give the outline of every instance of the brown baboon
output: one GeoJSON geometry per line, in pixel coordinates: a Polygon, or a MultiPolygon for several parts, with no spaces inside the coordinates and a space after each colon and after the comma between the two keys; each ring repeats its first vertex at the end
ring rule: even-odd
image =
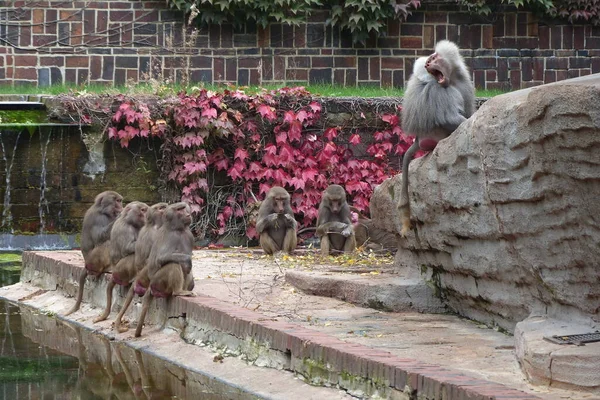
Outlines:
{"type": "Polygon", "coordinates": [[[256,225],[256,229],[260,236],[260,244],[266,254],[271,255],[279,251],[283,251],[287,253],[291,253],[295,250],[297,243],[297,224],[290,203],[290,195],[283,187],[275,186],[270,189],[260,207],[256,225]]]}
{"type": "Polygon", "coordinates": [[[159,228],[163,225],[164,213],[168,205],[167,203],[157,203],[150,207],[146,215],[146,221],[144,226],[140,232],[135,247],[135,264],[136,276],[132,276],[129,280],[134,282],[129,289],[124,303],[114,322],[115,330],[122,332],[128,331],[127,327],[122,325],[122,319],[129,306],[135,294],[143,296],[148,286],[149,280],[145,267],[153,245],[154,245],[159,228]]]}
{"type": "Polygon", "coordinates": [[[113,265],[112,275],[107,287],[107,303],[104,312],[93,321],[96,322],[102,321],[108,318],[112,304],[112,293],[115,285],[128,286],[137,273],[135,260],[136,256],[135,251],[140,231],[143,227],[145,223],[148,206],[142,202],[134,201],[127,205],[114,223],[111,233],[110,244],[110,249],[111,265],[113,265]]]}
{"type": "Polygon", "coordinates": [[[316,234],[320,239],[321,255],[337,254],[344,252],[352,252],[356,247],[355,235],[351,219],[350,209],[346,199],[346,193],[342,186],[338,185],[330,185],[323,193],[318,213],[316,234]]]}
{"type": "Polygon", "coordinates": [[[192,220],[190,208],[186,203],[181,202],[167,206],[164,223],[157,233],[156,242],[151,251],[147,263],[147,271],[150,282],[144,296],[141,312],[136,329],[135,336],[140,337],[146,313],[153,297],[167,298],[173,296],[193,296],[193,292],[188,287],[193,287],[192,262],[192,253],[194,239],[189,227],[192,220]]]}
{"type": "Polygon", "coordinates": [[[77,297],[75,305],[64,315],[66,316],[71,314],[79,309],[81,304],[85,282],[88,275],[97,276],[109,270],[111,266],[110,259],[110,248],[109,244],[110,234],[114,223],[122,210],[122,196],[114,191],[106,191],[99,194],[95,197],[94,203],[86,212],[82,223],[81,244],[81,250],[84,258],[85,268],[80,277],[77,297]]]}

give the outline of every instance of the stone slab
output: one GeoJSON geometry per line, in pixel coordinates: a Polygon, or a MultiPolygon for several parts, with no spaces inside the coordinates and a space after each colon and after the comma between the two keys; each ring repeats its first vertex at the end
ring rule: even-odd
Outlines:
{"type": "Polygon", "coordinates": [[[381,278],[368,279],[356,274],[324,274],[316,272],[288,271],[285,276],[286,282],[299,289],[309,294],[336,298],[356,305],[394,312],[415,311],[425,313],[444,313],[448,311],[439,298],[435,296],[435,290],[421,279],[409,279],[385,276],[381,278]]]}

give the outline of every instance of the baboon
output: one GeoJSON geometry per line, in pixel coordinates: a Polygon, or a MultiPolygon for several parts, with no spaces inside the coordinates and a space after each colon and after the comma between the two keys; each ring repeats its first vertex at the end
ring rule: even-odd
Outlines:
{"type": "Polygon", "coordinates": [[[144,320],[153,297],[166,298],[173,296],[193,296],[193,292],[188,287],[193,286],[192,263],[192,253],[194,239],[189,227],[192,220],[190,208],[186,203],[181,202],[167,206],[164,223],[157,233],[156,242],[151,251],[146,266],[149,279],[149,284],[143,298],[142,308],[136,329],[135,337],[141,336],[144,320]]]}
{"type": "Polygon", "coordinates": [[[413,74],[409,80],[403,101],[402,118],[402,128],[407,134],[416,136],[415,141],[404,155],[402,167],[402,187],[400,199],[398,206],[402,222],[401,236],[405,236],[411,226],[410,200],[408,194],[409,174],[409,164],[418,148],[427,151],[433,150],[439,141],[447,137],[463,122],[472,115],[475,109],[475,96],[474,87],[468,70],[457,46],[449,41],[443,40],[438,42],[432,55],[417,59],[413,68],[413,74]]]}
{"type": "Polygon", "coordinates": [[[150,207],[146,215],[146,221],[144,226],[140,232],[135,247],[135,262],[136,276],[131,278],[132,284],[129,289],[123,305],[115,320],[114,325],[116,331],[123,333],[129,329],[122,325],[122,319],[129,306],[135,294],[143,296],[148,286],[149,282],[146,266],[152,247],[156,241],[156,237],[159,229],[162,226],[164,218],[164,213],[168,205],[167,203],[157,203],[150,207]]]}
{"type": "Polygon", "coordinates": [[[318,213],[316,234],[320,239],[321,255],[337,254],[344,252],[352,252],[356,247],[355,235],[351,219],[350,209],[346,199],[346,193],[343,187],[339,185],[330,185],[323,193],[318,213]]]}
{"type": "Polygon", "coordinates": [[[128,286],[137,273],[136,264],[136,256],[135,251],[139,234],[145,223],[148,206],[142,202],[135,201],[128,204],[114,223],[111,233],[110,244],[110,249],[111,265],[113,265],[112,275],[107,287],[107,303],[104,312],[93,321],[94,323],[105,320],[109,316],[112,303],[112,293],[115,285],[128,286]]]}
{"type": "Polygon", "coordinates": [[[265,199],[260,206],[256,225],[256,229],[260,236],[260,244],[266,254],[271,255],[279,251],[283,251],[289,254],[293,252],[297,245],[297,225],[290,203],[290,195],[283,187],[275,186],[270,189],[265,199]]]}
{"type": "Polygon", "coordinates": [[[116,192],[112,191],[104,191],[96,196],[93,204],[85,213],[82,225],[81,242],[81,250],[84,258],[85,268],[80,277],[77,297],[75,305],[64,315],[67,316],[78,310],[81,304],[85,282],[88,275],[97,276],[109,270],[111,266],[110,257],[110,247],[109,243],[110,235],[113,225],[122,210],[122,196],[116,192]]]}

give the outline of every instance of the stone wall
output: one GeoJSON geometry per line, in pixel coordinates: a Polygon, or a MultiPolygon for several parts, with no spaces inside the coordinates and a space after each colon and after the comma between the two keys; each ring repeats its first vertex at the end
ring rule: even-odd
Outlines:
{"type": "Polygon", "coordinates": [[[25,1],[0,1],[0,83],[45,85],[67,83],[124,84],[128,81],[145,81],[150,77],[165,80],[252,85],[279,83],[322,83],[351,86],[359,85],[402,87],[410,74],[415,58],[430,52],[435,42],[445,38],[455,41],[465,50],[464,54],[478,88],[493,89],[517,89],[600,72],[600,27],[552,24],[537,20],[531,13],[511,11],[494,13],[485,19],[462,12],[453,1],[422,1],[423,6],[402,24],[390,20],[384,37],[370,39],[365,46],[352,44],[348,35],[326,26],[327,13],[315,11],[306,24],[295,26],[273,24],[265,29],[250,25],[238,30],[227,24],[200,29],[195,34],[183,27],[184,14],[166,8],[165,2],[111,0],[99,2],[25,1]]]}
{"type": "Polygon", "coordinates": [[[51,233],[79,233],[83,216],[99,192],[111,189],[123,194],[126,202],[137,200],[152,203],[162,200],[158,189],[158,178],[156,149],[149,149],[134,142],[130,150],[122,149],[116,143],[100,141],[97,145],[87,146],[78,127],[43,127],[31,129],[1,127],[0,132],[0,183],[0,231],[14,234],[51,233]]]}

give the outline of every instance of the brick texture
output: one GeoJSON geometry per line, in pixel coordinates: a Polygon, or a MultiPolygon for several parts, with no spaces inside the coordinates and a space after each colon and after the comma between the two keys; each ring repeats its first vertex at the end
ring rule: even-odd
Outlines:
{"type": "Polygon", "coordinates": [[[520,89],[600,71],[600,37],[597,29],[582,25],[547,25],[529,13],[507,8],[490,23],[474,17],[455,4],[427,2],[404,23],[388,20],[385,37],[369,39],[365,45],[351,45],[348,34],[324,25],[328,17],[325,11],[314,12],[306,24],[293,27],[276,23],[264,28],[251,25],[235,29],[228,24],[195,30],[184,26],[185,16],[159,2],[133,2],[122,0],[92,2],[83,9],[77,2],[43,2],[31,0],[15,2],[0,2],[0,52],[6,60],[0,67],[0,85],[46,84],[49,67],[52,72],[51,84],[70,83],[123,84],[129,81],[143,81],[151,78],[189,83],[235,83],[245,85],[318,82],[351,86],[402,87],[411,73],[410,67],[415,57],[429,54],[437,41],[447,39],[455,41],[463,48],[477,87],[483,89],[520,89]],[[13,55],[15,63],[8,62],[13,55]]]}

